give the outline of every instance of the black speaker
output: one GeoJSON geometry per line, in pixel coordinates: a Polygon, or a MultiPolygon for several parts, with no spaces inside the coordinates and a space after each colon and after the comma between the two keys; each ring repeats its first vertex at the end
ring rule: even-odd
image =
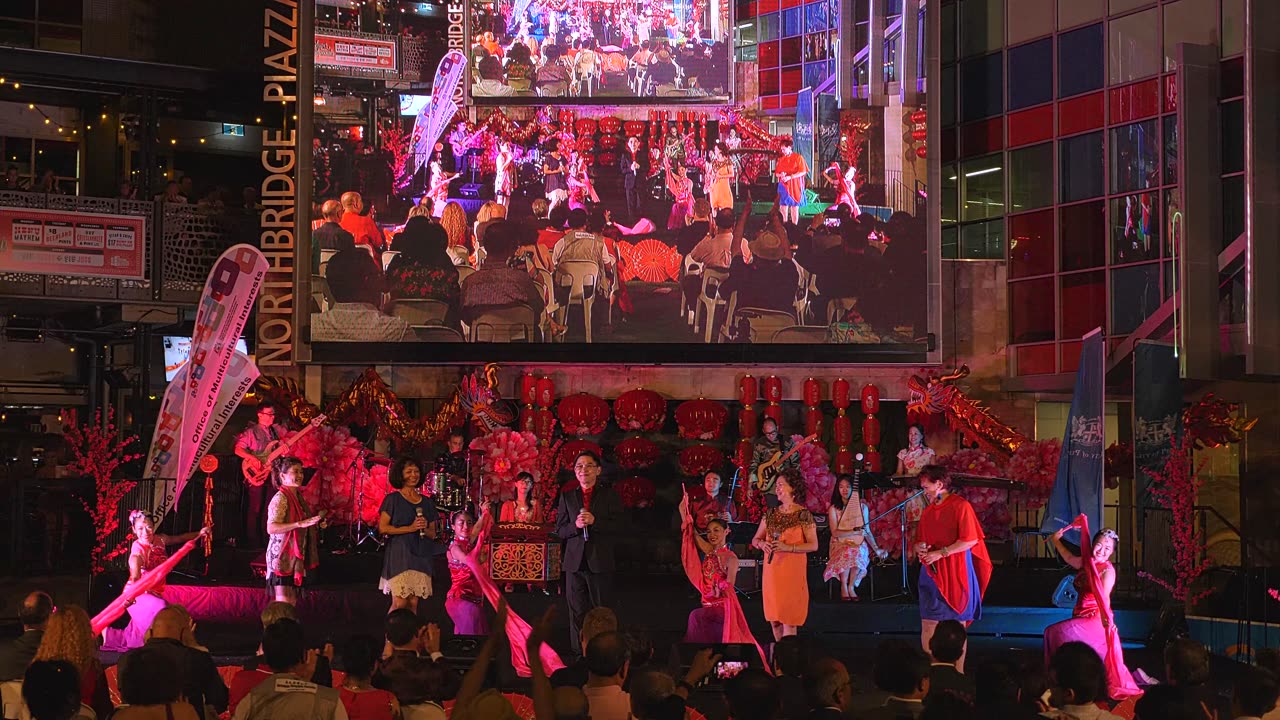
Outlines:
{"type": "Polygon", "coordinates": [[[459,193],[461,197],[472,199],[477,199],[481,197],[483,185],[479,183],[464,183],[459,189],[459,193]]]}
{"type": "MultiPolygon", "coordinates": [[[[487,637],[478,635],[455,635],[441,641],[441,651],[444,656],[443,661],[452,669],[464,674],[473,665],[487,637]]],[[[499,645],[494,655],[494,659],[487,671],[487,687],[510,687],[518,680],[507,644],[504,642],[499,645]]]]}
{"type": "Polygon", "coordinates": [[[746,553],[745,549],[738,553],[740,558],[738,566],[738,571],[735,578],[735,587],[740,591],[749,594],[759,592],[762,587],[762,568],[759,560],[753,557],[745,557],[746,553]]]}

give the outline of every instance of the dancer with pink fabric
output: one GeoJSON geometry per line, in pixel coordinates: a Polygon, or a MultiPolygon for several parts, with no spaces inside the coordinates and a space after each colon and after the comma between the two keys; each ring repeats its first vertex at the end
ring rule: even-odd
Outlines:
{"type": "Polygon", "coordinates": [[[1110,561],[1118,540],[1117,532],[1103,527],[1091,540],[1086,517],[1080,514],[1073,523],[1054,532],[1052,541],[1059,554],[1068,565],[1079,570],[1074,582],[1078,598],[1071,618],[1051,625],[1045,630],[1044,641],[1046,663],[1063,643],[1075,641],[1082,642],[1094,649],[1103,660],[1107,670],[1108,694],[1114,701],[1143,695],[1123,661],[1123,651],[1110,604],[1110,596],[1116,580],[1116,572],[1110,561]],[[1080,530],[1081,554],[1077,556],[1062,541],[1063,533],[1074,528],[1080,530]]]}

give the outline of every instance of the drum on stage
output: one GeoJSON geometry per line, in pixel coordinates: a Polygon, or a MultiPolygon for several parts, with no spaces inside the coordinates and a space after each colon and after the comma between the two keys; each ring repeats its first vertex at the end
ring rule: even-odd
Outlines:
{"type": "Polygon", "coordinates": [[[544,588],[559,581],[561,574],[561,542],[552,534],[553,526],[548,524],[504,523],[496,526],[490,539],[489,562],[491,578],[498,583],[524,583],[544,588]]]}
{"type": "Polygon", "coordinates": [[[467,502],[465,488],[456,484],[451,476],[443,472],[435,471],[426,474],[425,493],[432,497],[436,505],[440,509],[452,512],[462,509],[467,502]]]}

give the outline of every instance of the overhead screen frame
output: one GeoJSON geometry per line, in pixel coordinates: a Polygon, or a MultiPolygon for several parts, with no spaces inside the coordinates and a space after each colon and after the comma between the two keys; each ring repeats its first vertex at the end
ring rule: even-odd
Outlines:
{"type": "Polygon", "coordinates": [[[568,96],[560,97],[472,96],[470,79],[472,68],[471,49],[474,45],[473,5],[496,5],[499,0],[463,0],[463,51],[467,56],[467,69],[462,82],[465,106],[478,108],[535,107],[557,104],[607,108],[658,107],[668,106],[685,108],[697,106],[714,106],[733,105],[736,99],[735,66],[733,39],[733,30],[736,19],[736,0],[721,0],[727,4],[729,35],[725,41],[726,95],[694,97],[633,97],[623,96],[593,97],[568,96]],[[557,100],[573,100],[556,104],[557,100]]]}

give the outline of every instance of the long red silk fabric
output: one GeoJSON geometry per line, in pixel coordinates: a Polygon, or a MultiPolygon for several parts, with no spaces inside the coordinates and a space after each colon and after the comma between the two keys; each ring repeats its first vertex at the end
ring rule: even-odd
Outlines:
{"type": "MultiPolygon", "coordinates": [[[[731,586],[725,596],[725,609],[722,642],[727,644],[750,643],[754,645],[759,653],[766,671],[770,671],[770,664],[766,655],[751,631],[733,588],[731,586]]],[[[702,565],[693,533],[695,532],[691,521],[683,524],[682,562],[687,578],[702,595],[706,595],[706,589],[702,585],[702,565]]]]}
{"type": "MultiPolygon", "coordinates": [[[[505,630],[507,634],[512,656],[512,665],[520,677],[531,677],[531,672],[527,651],[528,640],[531,633],[531,626],[525,621],[508,605],[508,611],[505,630]]],[[[504,596],[479,562],[477,554],[473,552],[465,555],[466,561],[487,601],[496,610],[504,596]]],[[[548,676],[565,665],[561,658],[549,645],[543,643],[538,651],[545,672],[548,676]]],[[[475,548],[485,547],[489,538],[487,527],[477,538],[475,548]]]]}
{"type": "Polygon", "coordinates": [[[1107,671],[1108,691],[1111,699],[1118,700],[1141,696],[1143,692],[1136,684],[1123,659],[1123,650],[1111,607],[1109,594],[1104,593],[1100,572],[1093,556],[1091,536],[1086,516],[1081,513],[1071,525],[1079,528],[1082,566],[1091,591],[1096,598],[1099,612],[1098,617],[1103,624],[1106,640],[1107,653],[1103,660],[1107,671]]]}
{"type": "MultiPolygon", "coordinates": [[[[971,505],[965,499],[949,494],[941,503],[931,504],[924,509],[917,530],[919,539],[933,549],[939,549],[960,541],[976,540],[977,544],[971,548],[972,563],[979,585],[979,595],[984,596],[992,574],[992,564],[985,542],[985,535],[971,505]]],[[[969,599],[968,576],[963,553],[955,553],[941,558],[927,569],[948,605],[958,613],[965,613],[969,599]]]]}
{"type": "Polygon", "coordinates": [[[128,606],[134,599],[147,592],[163,582],[169,573],[185,556],[196,548],[199,537],[187,542],[162,563],[142,574],[138,581],[126,586],[119,597],[107,606],[90,621],[93,634],[97,636],[125,613],[128,606]]]}

